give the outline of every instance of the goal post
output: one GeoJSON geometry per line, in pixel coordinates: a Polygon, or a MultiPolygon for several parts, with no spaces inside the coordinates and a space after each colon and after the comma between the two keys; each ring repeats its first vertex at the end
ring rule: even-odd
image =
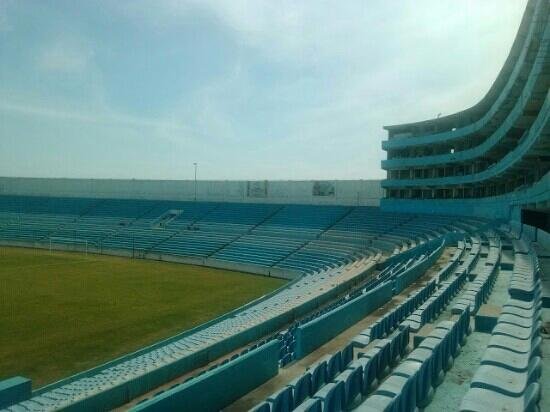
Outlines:
{"type": "Polygon", "coordinates": [[[49,251],[51,252],[53,249],[53,245],[57,244],[70,245],[84,245],[85,247],[85,253],[87,256],[88,252],[88,245],[89,241],[86,239],[77,238],[63,237],[49,237],[49,251]]]}

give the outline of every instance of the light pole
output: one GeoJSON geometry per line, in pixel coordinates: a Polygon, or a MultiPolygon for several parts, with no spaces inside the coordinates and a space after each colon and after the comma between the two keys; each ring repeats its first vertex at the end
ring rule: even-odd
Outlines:
{"type": "Polygon", "coordinates": [[[194,225],[197,218],[197,166],[198,166],[196,162],[193,163],[194,167],[194,212],[193,225],[194,225]]]}
{"type": "Polygon", "coordinates": [[[194,167],[194,200],[196,203],[197,197],[197,163],[195,162],[193,163],[194,167]]]}

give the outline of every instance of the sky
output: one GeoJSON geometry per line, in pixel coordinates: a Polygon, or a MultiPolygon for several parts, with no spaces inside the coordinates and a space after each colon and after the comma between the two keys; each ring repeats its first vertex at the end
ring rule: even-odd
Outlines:
{"type": "Polygon", "coordinates": [[[467,108],[482,98],[496,77],[510,49],[527,0],[384,0],[340,1],[230,0],[226,1],[126,0],[99,1],[91,0],[0,0],[0,176],[162,179],[193,179],[193,163],[198,163],[198,178],[227,180],[372,179],[383,178],[381,141],[387,138],[382,126],[432,118],[467,108]]]}

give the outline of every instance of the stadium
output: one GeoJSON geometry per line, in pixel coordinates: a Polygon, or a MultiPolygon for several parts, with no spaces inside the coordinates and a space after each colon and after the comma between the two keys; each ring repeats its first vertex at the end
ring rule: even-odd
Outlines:
{"type": "Polygon", "coordinates": [[[253,411],[258,412],[419,411],[550,411],[550,171],[550,1],[528,0],[513,45],[496,79],[480,102],[460,112],[414,123],[384,126],[388,138],[380,143],[387,156],[381,165],[387,177],[383,180],[167,180],[0,177],[0,411],[253,411]]]}

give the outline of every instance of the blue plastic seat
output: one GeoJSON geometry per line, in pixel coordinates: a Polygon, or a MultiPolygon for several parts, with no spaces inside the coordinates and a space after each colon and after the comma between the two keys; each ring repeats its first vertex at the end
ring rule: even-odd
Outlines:
{"type": "Polygon", "coordinates": [[[496,366],[516,372],[526,372],[528,368],[530,360],[530,353],[524,353],[522,354],[501,348],[492,347],[488,347],[485,352],[481,361],[481,365],[489,365],[496,366]]]}
{"type": "Polygon", "coordinates": [[[274,394],[267,398],[267,402],[271,404],[271,412],[291,412],[294,408],[293,388],[287,386],[274,394]]]}
{"type": "Polygon", "coordinates": [[[371,340],[370,336],[365,334],[361,333],[352,338],[351,343],[354,347],[356,347],[360,349],[365,348],[371,341],[371,340]]]}
{"type": "Polygon", "coordinates": [[[315,398],[310,398],[305,401],[294,409],[294,412],[323,412],[323,408],[321,399],[315,398]]]}
{"type": "Polygon", "coordinates": [[[522,395],[518,397],[505,395],[499,392],[480,388],[470,388],[462,401],[460,408],[460,412],[477,412],[500,411],[514,411],[535,412],[539,410],[537,404],[540,398],[541,389],[539,383],[532,383],[526,389],[522,395]]]}
{"type": "Polygon", "coordinates": [[[399,365],[393,372],[393,375],[405,377],[412,381],[416,391],[416,402],[419,407],[425,407],[430,403],[434,392],[431,382],[431,373],[429,370],[430,364],[427,362],[422,363],[414,361],[410,361],[406,360],[399,365]]]}
{"type": "Polygon", "coordinates": [[[327,362],[327,381],[331,381],[332,380],[341,372],[342,368],[342,359],[341,352],[337,352],[330,356],[330,357],[327,362]]]}
{"type": "Polygon", "coordinates": [[[322,407],[323,412],[339,412],[343,410],[344,404],[344,385],[342,381],[338,382],[331,382],[326,384],[325,386],[315,393],[313,397],[321,400],[323,408],[322,407]]]}
{"type": "Polygon", "coordinates": [[[519,339],[527,340],[531,340],[540,328],[541,322],[539,319],[532,327],[528,328],[524,328],[516,325],[497,321],[497,324],[492,331],[492,335],[501,335],[513,337],[519,339]]]}
{"type": "MultiPolygon", "coordinates": [[[[390,349],[391,341],[388,339],[382,339],[377,341],[374,345],[373,352],[377,353],[375,357],[376,361],[377,377],[379,380],[383,378],[388,375],[390,369],[391,361],[391,353],[390,349]]],[[[364,355],[369,356],[370,351],[364,355]]]]}
{"type": "Polygon", "coordinates": [[[498,321],[500,323],[506,323],[525,328],[532,328],[533,324],[533,319],[531,318],[527,318],[508,313],[503,313],[499,316],[498,321]]]}
{"type": "Polygon", "coordinates": [[[271,412],[271,404],[267,402],[262,402],[262,403],[250,409],[249,412],[271,412]]]}
{"type": "Polygon", "coordinates": [[[491,347],[504,349],[513,352],[521,354],[530,354],[531,356],[536,355],[540,356],[541,352],[540,347],[542,340],[541,336],[535,336],[530,340],[520,339],[512,336],[506,335],[501,335],[495,334],[492,335],[488,345],[489,349],[491,347]]]}
{"type": "MultiPolygon", "coordinates": [[[[415,361],[420,363],[425,364],[426,380],[432,388],[436,388],[435,387],[439,378],[439,372],[437,368],[434,354],[432,350],[423,348],[417,348],[411,352],[407,358],[407,361],[415,361]]],[[[427,387],[425,393],[430,392],[427,387]]]]}
{"type": "Polygon", "coordinates": [[[358,362],[362,367],[362,394],[365,396],[372,392],[378,382],[377,377],[377,363],[371,358],[364,357],[360,357],[354,362],[358,362]]]}
{"type": "Polygon", "coordinates": [[[541,308],[524,308],[512,305],[505,304],[502,309],[502,314],[510,314],[519,317],[532,320],[540,318],[541,312],[541,308]]]}
{"type": "Polygon", "coordinates": [[[376,394],[371,396],[364,401],[355,411],[358,412],[399,412],[399,406],[396,398],[376,394]]]}
{"type": "Polygon", "coordinates": [[[293,393],[294,405],[297,406],[301,404],[305,399],[309,398],[312,394],[312,374],[307,371],[304,374],[290,382],[288,386],[292,387],[293,393]]]}
{"type": "Polygon", "coordinates": [[[353,358],[353,344],[349,343],[341,352],[341,368],[342,370],[346,368],[352,362],[353,358]]]}
{"type": "Polygon", "coordinates": [[[481,365],[476,372],[471,383],[471,388],[477,388],[486,389],[497,392],[507,396],[516,397],[522,396],[529,384],[536,382],[540,378],[541,370],[541,357],[535,357],[530,360],[527,371],[523,372],[517,372],[497,366],[489,365],[481,365]]]}
{"type": "Polygon", "coordinates": [[[314,366],[311,370],[311,392],[314,393],[318,391],[321,387],[327,383],[327,362],[324,360],[314,366]]]}
{"type": "Polygon", "coordinates": [[[433,385],[438,386],[442,383],[444,376],[444,367],[447,361],[447,358],[445,349],[446,341],[442,341],[436,338],[425,338],[421,343],[417,349],[424,349],[432,351],[433,367],[432,371],[434,375],[433,385]]]}
{"type": "Polygon", "coordinates": [[[344,387],[343,407],[348,408],[354,401],[357,397],[361,395],[363,383],[362,381],[363,377],[363,368],[360,366],[356,367],[353,367],[345,370],[336,377],[334,381],[343,383],[344,387]]]}

